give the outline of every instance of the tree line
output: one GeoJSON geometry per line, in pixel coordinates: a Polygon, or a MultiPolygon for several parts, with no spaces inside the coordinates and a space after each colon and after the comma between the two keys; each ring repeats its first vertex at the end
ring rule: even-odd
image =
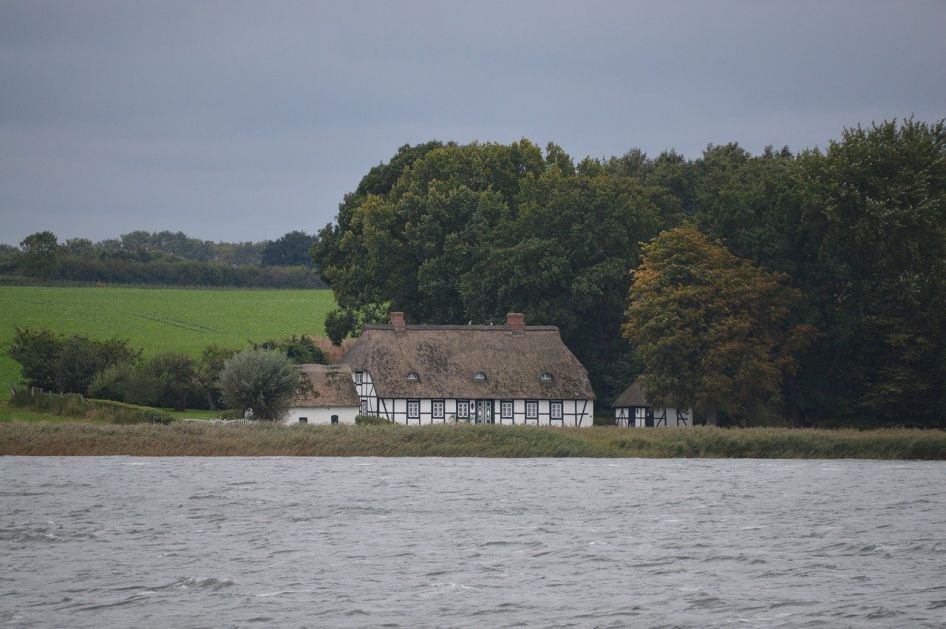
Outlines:
{"type": "Polygon", "coordinates": [[[846,129],[825,147],[794,152],[769,148],[755,156],[734,143],[710,146],[695,160],[670,151],[651,157],[636,149],[616,158],[575,160],[554,143],[542,149],[525,139],[508,145],[433,143],[402,147],[392,159],[371,169],[340,205],[336,221],[320,230],[311,254],[340,305],[330,318],[336,338],[353,329],[361,315],[386,302],[416,323],[503,323],[506,311],[525,311],[529,323],[558,325],[567,344],[588,369],[600,403],[608,403],[640,373],[660,398],[677,397],[732,422],[788,419],[797,424],[845,423],[944,425],[946,401],[946,126],[909,119],[846,129]]]}
{"type": "Polygon", "coordinates": [[[54,232],[44,231],[29,235],[16,247],[0,244],[0,275],[27,281],[46,281],[242,287],[298,288],[325,288],[324,284],[312,267],[312,260],[308,253],[315,237],[300,231],[292,231],[273,241],[233,243],[214,242],[191,238],[180,232],[156,232],[136,231],[111,239],[95,242],[81,238],[68,239],[61,244],[54,232]]]}
{"type": "Polygon", "coordinates": [[[80,335],[60,335],[45,329],[17,328],[8,354],[20,364],[23,378],[28,385],[50,392],[83,394],[92,398],[179,410],[233,408],[240,412],[251,407],[258,418],[275,419],[285,410],[299,381],[292,364],[327,364],[326,356],[308,335],[251,343],[242,351],[208,344],[196,360],[180,352],[165,352],[146,358],[125,339],[96,340],[80,335]]]}

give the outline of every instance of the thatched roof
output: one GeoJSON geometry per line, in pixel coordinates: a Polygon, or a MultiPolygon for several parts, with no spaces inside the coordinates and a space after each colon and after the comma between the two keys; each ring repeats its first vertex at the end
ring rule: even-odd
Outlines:
{"type": "Polygon", "coordinates": [[[515,329],[509,325],[486,326],[416,325],[366,325],[363,332],[344,359],[353,369],[369,372],[379,396],[398,398],[570,399],[595,399],[586,370],[562,341],[557,326],[525,326],[520,323],[515,329]],[[478,371],[485,375],[485,379],[474,380],[478,371]],[[409,373],[417,373],[417,380],[408,380],[409,373]],[[549,374],[551,378],[543,381],[542,374],[549,374]]]}
{"type": "Polygon", "coordinates": [[[306,364],[297,366],[300,372],[300,388],[293,403],[293,407],[359,407],[360,399],[355,389],[351,369],[346,365],[330,365],[306,364]]]}
{"type": "MultiPolygon", "coordinates": [[[[656,406],[648,398],[648,391],[644,383],[642,378],[639,377],[631,383],[629,387],[616,398],[612,404],[613,408],[628,407],[641,407],[656,406]]],[[[678,404],[673,400],[668,400],[665,405],[670,408],[676,408],[678,404]]],[[[657,405],[663,407],[663,405],[657,405]]]]}

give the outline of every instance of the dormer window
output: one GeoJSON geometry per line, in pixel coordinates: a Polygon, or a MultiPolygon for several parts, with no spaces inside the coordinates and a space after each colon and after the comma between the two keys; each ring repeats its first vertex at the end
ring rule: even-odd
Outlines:
{"type": "Polygon", "coordinates": [[[550,382],[554,379],[553,378],[552,374],[548,372],[543,372],[540,376],[540,381],[545,382],[550,382]]]}
{"type": "Polygon", "coordinates": [[[481,371],[477,371],[473,376],[473,380],[476,381],[484,381],[487,379],[485,373],[481,371]]]}
{"type": "Polygon", "coordinates": [[[406,379],[409,381],[415,381],[413,382],[419,381],[419,375],[415,372],[409,372],[407,375],[406,379]]]}

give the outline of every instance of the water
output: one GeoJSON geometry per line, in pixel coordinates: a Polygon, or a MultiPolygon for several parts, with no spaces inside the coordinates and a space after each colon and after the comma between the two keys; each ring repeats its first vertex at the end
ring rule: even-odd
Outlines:
{"type": "Polygon", "coordinates": [[[0,466],[0,625],[93,627],[302,626],[788,626],[946,626],[946,464],[935,462],[696,460],[581,460],[198,458],[5,458],[0,466]]]}

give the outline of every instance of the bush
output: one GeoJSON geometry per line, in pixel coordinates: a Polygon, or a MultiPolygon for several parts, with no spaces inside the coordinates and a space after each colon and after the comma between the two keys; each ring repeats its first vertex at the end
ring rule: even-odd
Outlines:
{"type": "Polygon", "coordinates": [[[127,424],[150,423],[169,424],[174,418],[159,410],[106,400],[89,399],[77,394],[55,394],[32,389],[14,390],[9,403],[13,407],[30,409],[50,414],[96,420],[117,424],[127,424]]]}
{"type": "Polygon", "coordinates": [[[88,387],[88,393],[92,397],[148,406],[171,407],[178,411],[188,408],[188,402],[203,403],[203,399],[197,388],[195,371],[193,362],[188,356],[178,353],[166,352],[141,363],[134,364],[126,362],[113,365],[97,373],[88,387]]]}
{"type": "Polygon", "coordinates": [[[154,405],[164,407],[170,407],[178,411],[187,409],[188,401],[197,396],[195,380],[196,374],[193,361],[185,354],[173,352],[165,352],[150,359],[143,365],[143,369],[157,385],[156,395],[154,401],[154,405]]]}
{"type": "Polygon", "coordinates": [[[394,423],[389,420],[378,416],[368,415],[360,415],[362,414],[356,416],[355,421],[356,425],[385,425],[394,423]]]}
{"type": "Polygon", "coordinates": [[[132,363],[137,361],[141,352],[130,347],[128,341],[116,339],[101,341],[78,335],[66,336],[57,335],[49,330],[34,330],[17,328],[10,346],[9,355],[21,365],[23,375],[29,384],[41,389],[67,393],[86,393],[95,374],[117,363],[132,363]]]}
{"type": "Polygon", "coordinates": [[[253,344],[253,349],[278,350],[285,354],[292,364],[328,364],[328,360],[322,350],[311,337],[304,335],[298,337],[294,336],[280,340],[268,340],[258,344],[253,344]]]}
{"type": "Polygon", "coordinates": [[[123,362],[111,366],[97,373],[93,378],[88,388],[88,395],[93,398],[116,401],[124,401],[128,400],[129,381],[132,373],[135,369],[135,364],[123,362]]]}

